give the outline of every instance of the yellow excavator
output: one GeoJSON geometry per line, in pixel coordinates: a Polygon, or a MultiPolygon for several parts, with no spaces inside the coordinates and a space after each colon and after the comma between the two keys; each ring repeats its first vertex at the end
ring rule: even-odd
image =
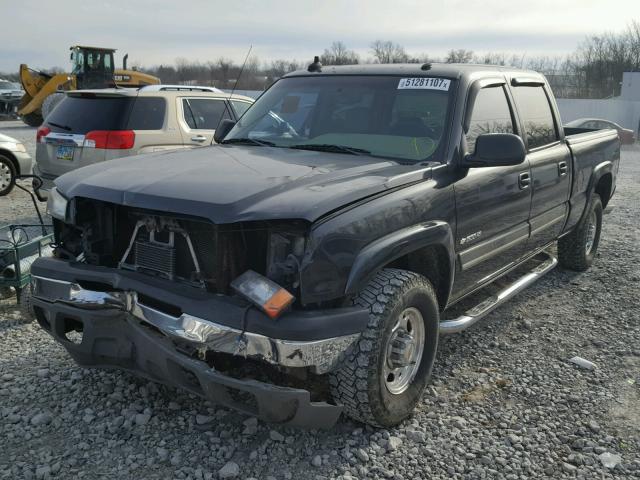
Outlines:
{"type": "Polygon", "coordinates": [[[72,68],[71,72],[52,75],[29,68],[26,64],[20,64],[20,77],[25,93],[20,102],[17,112],[26,124],[32,126],[39,126],[47,115],[64,96],[62,92],[70,90],[104,88],[112,87],[137,88],[145,85],[160,84],[160,78],[133,70],[128,70],[126,64],[128,54],[123,57],[123,69],[114,69],[114,49],[75,45],[70,48],[71,52],[70,57],[72,68]]]}

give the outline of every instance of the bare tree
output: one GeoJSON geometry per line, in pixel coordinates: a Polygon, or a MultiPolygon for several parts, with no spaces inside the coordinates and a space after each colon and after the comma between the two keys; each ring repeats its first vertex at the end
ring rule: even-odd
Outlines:
{"type": "Polygon", "coordinates": [[[470,50],[460,49],[455,50],[453,49],[449,51],[445,60],[446,63],[470,63],[473,59],[473,51],[470,50]]]}
{"type": "Polygon", "coordinates": [[[328,49],[325,49],[321,57],[321,62],[326,65],[350,65],[359,63],[359,57],[357,53],[352,50],[349,50],[343,42],[339,41],[334,41],[328,49]]]}
{"type": "Polygon", "coordinates": [[[401,45],[388,41],[375,40],[371,45],[371,52],[376,63],[386,64],[393,63],[407,63],[409,60],[409,56],[401,45]]]}

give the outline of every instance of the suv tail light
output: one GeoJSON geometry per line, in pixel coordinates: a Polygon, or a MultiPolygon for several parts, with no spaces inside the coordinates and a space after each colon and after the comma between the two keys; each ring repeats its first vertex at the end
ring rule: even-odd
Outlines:
{"type": "Polygon", "coordinates": [[[43,143],[45,142],[44,137],[46,137],[51,131],[50,127],[45,126],[41,126],[37,129],[36,136],[36,142],[39,143],[43,143]]]}
{"type": "Polygon", "coordinates": [[[94,130],[96,131],[91,131],[86,134],[83,144],[84,147],[92,148],[111,149],[129,149],[133,148],[135,140],[135,133],[131,130],[118,130],[114,131],[100,130],[94,130]]]}

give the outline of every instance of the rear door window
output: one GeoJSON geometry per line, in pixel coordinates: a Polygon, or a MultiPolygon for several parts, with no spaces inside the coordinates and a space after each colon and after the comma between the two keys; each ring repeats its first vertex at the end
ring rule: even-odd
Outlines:
{"type": "Polygon", "coordinates": [[[469,127],[466,137],[469,152],[474,152],[476,140],[479,135],[487,133],[514,133],[513,119],[503,86],[483,88],[479,91],[474,104],[469,127]]]}
{"type": "Polygon", "coordinates": [[[67,96],[56,107],[46,119],[46,123],[53,132],[83,134],[95,130],[127,130],[127,124],[132,105],[136,97],[106,97],[93,96],[89,97],[67,96]]]}
{"type": "Polygon", "coordinates": [[[215,130],[222,119],[231,119],[230,112],[224,99],[192,98],[189,99],[183,99],[183,109],[184,119],[190,129],[198,130],[196,129],[215,130]]]}
{"type": "Polygon", "coordinates": [[[553,114],[549,102],[548,98],[542,86],[519,86],[513,88],[513,93],[518,110],[524,124],[527,146],[531,149],[541,147],[553,143],[558,140],[553,114]]]}
{"type": "Polygon", "coordinates": [[[138,97],[132,107],[128,122],[128,129],[133,130],[161,130],[164,125],[166,110],[166,102],[164,98],[160,97],[138,97]]]}

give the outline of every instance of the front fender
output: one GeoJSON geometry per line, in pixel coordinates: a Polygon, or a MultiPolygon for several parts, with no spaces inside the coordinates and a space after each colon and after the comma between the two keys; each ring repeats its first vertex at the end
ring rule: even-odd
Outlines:
{"type": "Polygon", "coordinates": [[[346,295],[354,294],[362,289],[375,274],[379,270],[390,263],[406,255],[429,246],[439,245],[443,247],[447,253],[450,274],[449,283],[449,289],[450,293],[455,269],[454,238],[450,225],[445,222],[441,221],[430,221],[393,232],[371,243],[361,250],[356,258],[348,278],[345,290],[346,295]]]}

